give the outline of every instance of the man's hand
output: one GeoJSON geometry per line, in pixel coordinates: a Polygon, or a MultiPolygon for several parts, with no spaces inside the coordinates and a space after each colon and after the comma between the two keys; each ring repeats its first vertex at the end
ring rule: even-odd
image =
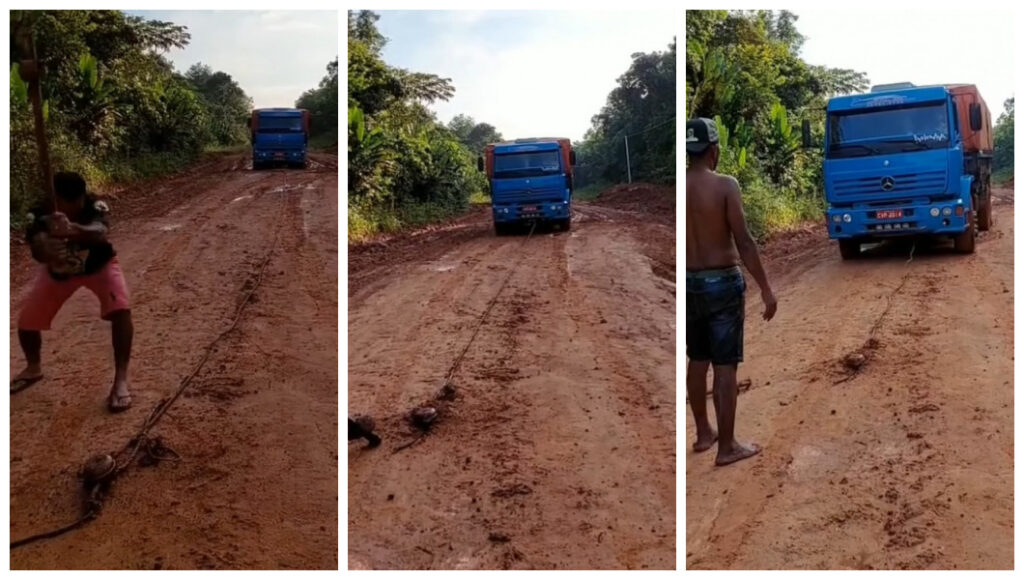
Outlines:
{"type": "Polygon", "coordinates": [[[60,238],[64,238],[72,236],[75,232],[75,227],[65,214],[56,211],[51,217],[49,222],[50,234],[55,237],[60,238]]]}
{"type": "Polygon", "coordinates": [[[53,237],[45,233],[39,233],[33,241],[33,248],[37,257],[40,261],[52,266],[62,263],[64,259],[66,251],[66,242],[58,238],[53,237]]]}
{"type": "Polygon", "coordinates": [[[762,297],[765,307],[763,317],[765,321],[770,321],[775,316],[777,309],[777,299],[770,288],[762,291],[762,297]]]}

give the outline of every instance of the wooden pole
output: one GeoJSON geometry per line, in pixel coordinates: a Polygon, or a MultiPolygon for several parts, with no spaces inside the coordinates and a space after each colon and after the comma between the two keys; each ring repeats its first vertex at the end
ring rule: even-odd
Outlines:
{"type": "Polygon", "coordinates": [[[52,173],[46,135],[40,79],[42,67],[37,56],[33,37],[30,28],[22,22],[18,35],[18,43],[22,58],[19,63],[19,75],[28,85],[28,94],[33,110],[36,141],[42,182],[51,210],[55,209],[55,200],[54,195],[52,173]]]}

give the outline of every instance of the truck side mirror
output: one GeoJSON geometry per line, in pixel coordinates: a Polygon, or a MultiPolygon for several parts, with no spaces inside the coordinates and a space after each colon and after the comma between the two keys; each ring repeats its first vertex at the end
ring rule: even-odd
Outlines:
{"type": "Polygon", "coordinates": [[[982,114],[980,104],[974,103],[969,106],[970,127],[972,131],[976,132],[982,130],[982,114]]]}
{"type": "Polygon", "coordinates": [[[570,161],[570,165],[575,166],[577,165],[577,159],[575,150],[572,150],[569,157],[570,161]]]}
{"type": "Polygon", "coordinates": [[[811,148],[812,144],[811,135],[811,129],[809,120],[804,120],[801,125],[802,135],[802,143],[804,148],[811,148]]]}
{"type": "Polygon", "coordinates": [[[483,172],[484,170],[484,161],[482,156],[478,156],[477,161],[477,167],[478,171],[483,172]]]}

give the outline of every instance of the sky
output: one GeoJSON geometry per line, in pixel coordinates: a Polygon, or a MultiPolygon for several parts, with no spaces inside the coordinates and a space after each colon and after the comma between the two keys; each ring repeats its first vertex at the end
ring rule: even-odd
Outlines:
{"type": "Polygon", "coordinates": [[[609,92],[617,86],[616,79],[630,67],[632,53],[667,50],[682,22],[682,11],[659,12],[477,11],[379,11],[378,29],[389,39],[382,56],[389,65],[452,79],[456,95],[448,102],[435,103],[432,108],[444,124],[457,114],[467,114],[479,122],[491,123],[507,139],[544,136],[567,137],[578,141],[591,126],[591,117],[601,111],[609,92]]]}
{"type": "Polygon", "coordinates": [[[316,87],[326,74],[326,65],[339,54],[338,11],[211,11],[127,11],[131,14],[187,26],[191,36],[190,44],[183,50],[174,49],[166,55],[182,73],[198,61],[230,75],[253,100],[254,107],[292,107],[303,92],[316,87]]]}
{"type": "Polygon", "coordinates": [[[1004,100],[1014,96],[1014,18],[1012,13],[979,9],[959,12],[935,10],[923,11],[900,10],[870,11],[793,11],[798,15],[797,28],[807,39],[800,54],[807,63],[866,72],[872,85],[907,81],[916,84],[975,84],[988,105],[994,122],[1002,112],[1004,100]],[[983,31],[975,27],[983,23],[983,31]]]}

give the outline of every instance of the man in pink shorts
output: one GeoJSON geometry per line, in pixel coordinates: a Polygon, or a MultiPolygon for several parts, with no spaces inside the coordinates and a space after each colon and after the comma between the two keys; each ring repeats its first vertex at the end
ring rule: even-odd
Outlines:
{"type": "Polygon", "coordinates": [[[35,259],[42,264],[32,289],[23,305],[18,321],[18,337],[27,362],[26,368],[11,380],[11,393],[24,389],[42,379],[41,356],[41,331],[50,329],[52,321],[64,303],[81,287],[86,287],[99,299],[101,318],[111,323],[115,365],[115,379],[106,404],[112,413],[130,408],[132,400],[129,390],[128,371],[133,335],[128,289],[114,250],[107,239],[108,225],[108,209],[105,203],[87,193],[85,180],[76,173],[59,173],[54,176],[56,211],[48,214],[45,210],[33,212],[26,236],[35,259]]]}

